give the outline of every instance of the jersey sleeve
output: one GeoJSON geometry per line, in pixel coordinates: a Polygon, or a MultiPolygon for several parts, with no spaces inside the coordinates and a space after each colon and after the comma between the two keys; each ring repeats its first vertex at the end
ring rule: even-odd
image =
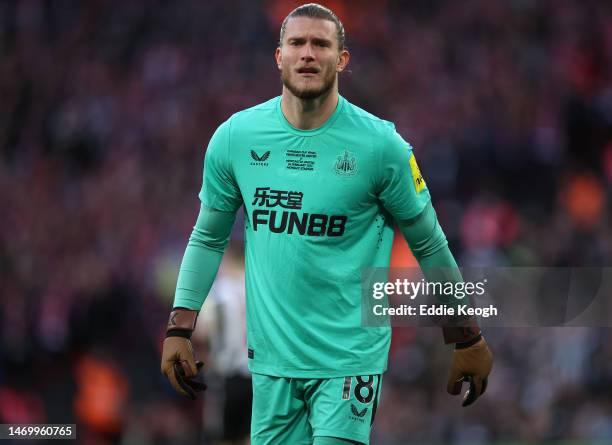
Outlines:
{"type": "Polygon", "coordinates": [[[404,220],[412,218],[420,214],[430,200],[429,192],[418,166],[411,146],[396,132],[394,128],[390,128],[388,134],[383,139],[379,160],[380,164],[378,171],[379,176],[377,181],[378,187],[378,198],[387,211],[397,220],[404,220]]]}
{"type": "Polygon", "coordinates": [[[196,310],[200,309],[213,283],[225,249],[229,241],[235,217],[235,212],[226,212],[210,209],[202,205],[199,214],[188,243],[179,271],[173,307],[182,307],[196,310]]]}
{"type": "Polygon", "coordinates": [[[199,197],[203,205],[216,210],[227,212],[236,212],[242,203],[242,199],[239,188],[233,174],[230,155],[230,132],[231,122],[228,120],[219,127],[212,136],[205,154],[203,182],[199,197]]]}

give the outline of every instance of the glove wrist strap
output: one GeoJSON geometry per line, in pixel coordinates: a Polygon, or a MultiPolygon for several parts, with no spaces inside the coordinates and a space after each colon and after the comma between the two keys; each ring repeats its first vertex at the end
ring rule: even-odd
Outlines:
{"type": "Polygon", "coordinates": [[[455,349],[457,350],[464,349],[468,348],[472,346],[482,339],[482,335],[480,332],[477,336],[470,340],[466,342],[459,342],[455,344],[455,349]]]}
{"type": "Polygon", "coordinates": [[[166,331],[166,337],[178,336],[190,339],[197,322],[198,311],[177,307],[171,311],[169,318],[166,331]]]}

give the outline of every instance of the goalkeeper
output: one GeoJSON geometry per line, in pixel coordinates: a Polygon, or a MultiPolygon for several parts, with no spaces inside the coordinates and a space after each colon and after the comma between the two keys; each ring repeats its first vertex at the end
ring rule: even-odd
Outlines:
{"type": "MultiPolygon", "coordinates": [[[[197,380],[198,370],[189,338],[202,303],[211,288],[238,209],[245,206],[247,353],[253,388],[251,444],[368,444],[380,394],[391,338],[390,327],[362,328],[361,323],[361,269],[388,266],[396,221],[424,271],[436,266],[458,270],[432,206],[428,189],[419,171],[411,146],[396,132],[393,124],[378,118],[355,106],[338,94],[338,76],[347,66],[350,56],[344,45],[345,34],[341,21],[328,8],[309,3],[292,11],[282,24],[275,58],[283,85],[281,96],[233,115],[216,130],[206,151],[200,211],[180,268],[174,304],[163,347],[162,370],[177,391],[191,397],[201,387],[197,380]]],[[[470,383],[463,405],[473,403],[484,391],[492,363],[491,354],[476,324],[465,327],[444,327],[444,342],[455,344],[448,387],[450,394],[459,394],[463,380],[470,383]]]]}

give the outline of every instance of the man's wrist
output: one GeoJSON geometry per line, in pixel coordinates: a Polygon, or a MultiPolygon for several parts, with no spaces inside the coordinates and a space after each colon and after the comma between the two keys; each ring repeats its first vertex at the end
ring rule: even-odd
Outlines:
{"type": "Polygon", "coordinates": [[[475,317],[468,317],[467,319],[455,320],[451,321],[447,319],[444,326],[442,327],[445,344],[465,344],[472,341],[477,342],[477,338],[481,335],[481,330],[478,325],[475,317]]]}
{"type": "Polygon", "coordinates": [[[455,343],[455,349],[459,350],[468,348],[479,342],[482,338],[482,333],[479,333],[477,336],[468,341],[464,342],[459,342],[455,343]]]}
{"type": "Polygon", "coordinates": [[[170,314],[166,331],[166,337],[181,337],[190,339],[197,322],[198,311],[180,307],[175,307],[170,314]]]}

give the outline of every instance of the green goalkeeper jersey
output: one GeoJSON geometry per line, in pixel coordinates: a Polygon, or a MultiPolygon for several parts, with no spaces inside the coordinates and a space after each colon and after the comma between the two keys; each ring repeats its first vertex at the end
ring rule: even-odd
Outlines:
{"type": "Polygon", "coordinates": [[[282,115],[280,96],[234,115],[217,129],[206,151],[203,186],[199,196],[204,206],[226,212],[234,212],[244,204],[245,223],[247,336],[250,370],[255,373],[287,377],[327,378],[354,375],[378,374],[386,369],[391,333],[388,327],[361,327],[361,269],[368,267],[385,267],[389,265],[393,236],[393,219],[408,219],[420,214],[430,198],[410,146],[396,131],[393,124],[371,115],[340,96],[336,109],[324,125],[314,130],[298,130],[282,115]]]}

